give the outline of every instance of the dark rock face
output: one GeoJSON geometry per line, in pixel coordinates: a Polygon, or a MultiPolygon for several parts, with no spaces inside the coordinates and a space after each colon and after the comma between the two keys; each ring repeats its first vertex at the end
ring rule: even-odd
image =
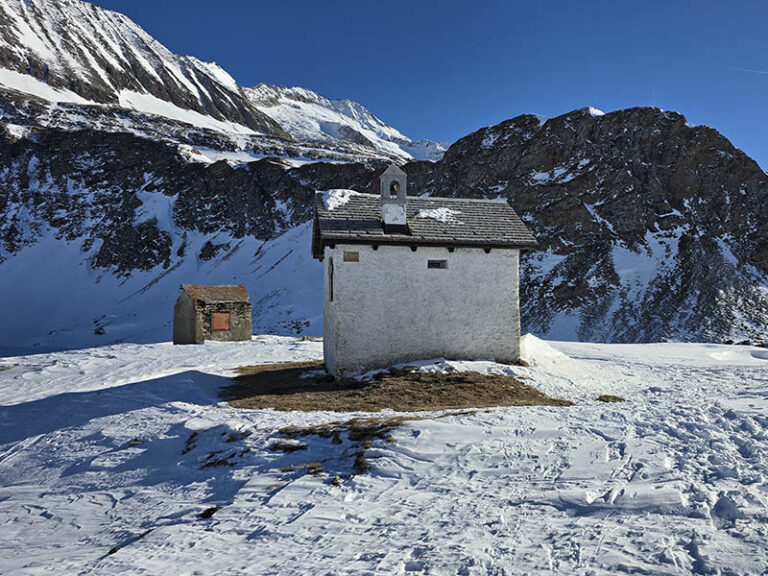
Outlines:
{"type": "MultiPolygon", "coordinates": [[[[267,159],[236,167],[222,161],[210,165],[190,163],[174,145],[144,139],[128,134],[106,134],[89,130],[71,132],[49,130],[39,132],[32,138],[15,139],[6,134],[0,139],[0,211],[4,217],[0,222],[0,262],[7,256],[32,243],[49,227],[57,238],[82,241],[84,253],[92,266],[108,269],[119,275],[173,265],[172,246],[180,243],[176,256],[183,255],[184,243],[176,241],[188,231],[211,235],[226,233],[235,238],[250,236],[265,240],[310,219],[314,190],[357,184],[369,185],[375,169],[359,164],[311,164],[291,169],[280,159],[267,159]]],[[[212,241],[210,249],[199,255],[202,260],[210,259],[223,246],[212,241]]]]}
{"type": "MultiPolygon", "coordinates": [[[[523,330],[551,337],[603,341],[654,341],[667,339],[768,341],[768,178],[761,168],[713,129],[689,126],[680,114],[638,107],[601,116],[582,110],[547,120],[525,115],[478,131],[452,145],[441,162],[411,162],[404,167],[409,176],[409,195],[507,197],[538,238],[541,249],[524,256],[521,272],[523,330]]],[[[280,159],[266,159],[241,165],[192,163],[176,145],[125,134],[45,129],[23,138],[0,132],[0,262],[46,234],[82,243],[83,258],[90,266],[125,278],[138,270],[170,270],[184,258],[188,235],[203,235],[206,241],[195,255],[201,264],[237,249],[239,238],[270,239],[310,219],[313,191],[344,187],[372,193],[385,163],[351,164],[316,163],[295,167],[280,159]]]]}
{"type": "Polygon", "coordinates": [[[768,335],[768,178],[758,165],[712,128],[689,126],[682,115],[651,108],[634,108],[600,116],[584,109],[544,121],[528,114],[473,133],[451,146],[441,162],[408,164],[410,194],[429,193],[437,196],[506,197],[536,234],[542,250],[529,254],[523,261],[522,304],[525,330],[590,340],[653,341],[671,338],[721,340],[731,333],[762,340],[768,335]]]}

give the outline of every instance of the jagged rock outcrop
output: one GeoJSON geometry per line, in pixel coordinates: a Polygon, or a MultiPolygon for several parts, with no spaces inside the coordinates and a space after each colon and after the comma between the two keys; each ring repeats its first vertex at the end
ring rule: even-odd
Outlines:
{"type": "Polygon", "coordinates": [[[758,165],[714,129],[689,125],[682,115],[653,108],[634,108],[607,114],[585,108],[550,120],[528,114],[476,132],[452,145],[440,163],[409,164],[410,193],[508,198],[539,238],[541,250],[524,259],[522,299],[526,329],[559,337],[616,341],[654,341],[672,338],[715,340],[767,338],[768,327],[768,178],[758,165]]]}

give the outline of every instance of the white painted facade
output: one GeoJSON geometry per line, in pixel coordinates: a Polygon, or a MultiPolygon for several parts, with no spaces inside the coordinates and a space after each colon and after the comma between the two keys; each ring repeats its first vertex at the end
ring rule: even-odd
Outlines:
{"type": "Polygon", "coordinates": [[[413,360],[441,357],[453,359],[492,359],[503,362],[513,362],[519,359],[520,324],[519,311],[519,250],[510,248],[486,250],[482,248],[457,247],[451,252],[448,248],[419,246],[414,252],[410,246],[392,245],[337,244],[323,248],[324,276],[324,355],[327,368],[337,379],[413,360]],[[444,262],[444,267],[429,267],[428,261],[444,262]]]}

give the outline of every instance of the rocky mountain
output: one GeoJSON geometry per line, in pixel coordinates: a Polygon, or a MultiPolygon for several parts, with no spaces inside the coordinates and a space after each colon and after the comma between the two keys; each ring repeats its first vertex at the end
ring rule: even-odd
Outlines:
{"type": "Polygon", "coordinates": [[[178,146],[127,134],[105,133],[91,130],[67,131],[50,129],[18,137],[6,128],[0,135],[0,270],[0,313],[6,314],[6,325],[0,333],[0,348],[5,352],[37,346],[82,346],[120,340],[138,341],[165,339],[170,325],[169,311],[181,283],[246,283],[252,293],[257,330],[300,333],[320,327],[321,300],[314,288],[321,275],[309,252],[308,218],[314,190],[340,185],[356,185],[372,177],[373,169],[364,164],[310,163],[297,167],[278,159],[266,159],[234,167],[224,160],[214,163],[190,161],[191,156],[178,146]]]}
{"type": "Polygon", "coordinates": [[[372,191],[377,176],[393,158],[404,164],[411,194],[507,198],[537,235],[541,248],[523,258],[521,300],[525,330],[551,338],[609,341],[701,340],[768,341],[768,175],[713,128],[689,125],[681,114],[650,108],[636,108],[605,114],[593,109],[577,110],[552,119],[527,114],[465,136],[443,153],[437,145],[414,143],[353,102],[330,100],[304,89],[263,86],[243,90],[215,66],[171,54],[125,17],[73,0],[0,0],[0,317],[0,354],[39,348],[169,339],[172,305],[181,283],[246,283],[254,303],[254,330],[296,334],[320,334],[322,323],[321,267],[310,258],[310,200],[316,189],[343,188],[372,191]],[[150,63],[160,80],[145,70],[141,59],[150,63]]]}
{"type": "Polygon", "coordinates": [[[522,302],[527,330],[554,338],[625,342],[667,340],[768,340],[768,176],[759,166],[714,129],[690,125],[682,115],[653,108],[633,108],[608,114],[585,108],[553,119],[524,115],[471,134],[451,146],[440,163],[409,165],[411,193],[507,198],[527,222],[539,240],[541,249],[523,260],[522,302]]]}
{"type": "Polygon", "coordinates": [[[349,101],[331,101],[307,90],[267,88],[244,89],[217,64],[174,54],[126,16],[77,0],[0,0],[0,109],[5,122],[26,127],[89,128],[113,132],[127,132],[213,151],[210,160],[228,158],[237,161],[275,155],[306,160],[368,161],[376,158],[436,159],[444,148],[432,142],[414,142],[382,122],[360,105],[349,101]],[[308,113],[300,107],[275,106],[265,93],[271,90],[314,103],[321,138],[297,128],[307,123],[308,113]]]}
{"type": "Polygon", "coordinates": [[[244,126],[258,133],[286,137],[284,131],[270,118],[252,107],[233,78],[214,63],[207,63],[188,56],[178,56],[159,43],[126,16],[77,0],[3,0],[0,5],[0,66],[4,69],[4,81],[10,82],[18,75],[28,76],[63,94],[76,95],[79,101],[130,108],[170,106],[244,126]]]}
{"type": "MultiPolygon", "coordinates": [[[[768,341],[768,175],[712,128],[690,126],[682,115],[646,107],[604,114],[582,109],[550,120],[528,114],[479,131],[454,143],[441,161],[405,163],[411,194],[508,198],[536,234],[542,248],[523,258],[521,297],[525,330],[552,338],[616,341],[696,340],[715,341],[768,341]]],[[[4,318],[16,318],[0,346],[167,338],[171,306],[181,282],[244,282],[253,296],[255,329],[288,333],[321,332],[321,267],[310,259],[310,200],[315,190],[342,187],[371,192],[385,163],[314,163],[297,166],[276,158],[240,164],[197,162],[176,145],[125,134],[50,129],[19,138],[6,128],[0,144],[0,252],[4,318]]]]}

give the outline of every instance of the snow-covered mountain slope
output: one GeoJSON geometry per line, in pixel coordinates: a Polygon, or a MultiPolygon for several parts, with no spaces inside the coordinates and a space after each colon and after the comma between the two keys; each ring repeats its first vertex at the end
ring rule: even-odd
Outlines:
{"type": "Polygon", "coordinates": [[[339,182],[344,186],[373,177],[373,169],[363,165],[307,164],[286,174],[286,165],[276,160],[263,160],[238,169],[223,162],[210,165],[188,162],[179,148],[125,134],[111,136],[106,142],[100,133],[45,131],[32,139],[0,140],[0,213],[0,312],[10,318],[0,331],[0,348],[77,346],[115,341],[164,341],[170,329],[170,311],[180,283],[244,283],[250,288],[257,329],[291,334],[320,332],[321,295],[316,289],[321,280],[318,264],[311,260],[309,225],[314,190],[339,182]],[[66,306],[59,298],[67,293],[66,306]]]}
{"type": "MultiPolygon", "coordinates": [[[[0,283],[0,314],[17,319],[0,332],[0,346],[77,346],[85,343],[163,339],[163,322],[136,316],[153,309],[158,319],[177,290],[161,279],[190,282],[243,277],[250,252],[309,221],[314,190],[346,187],[369,192],[386,162],[425,155],[422,149],[355,103],[329,100],[306,90],[260,86],[245,91],[215,66],[170,53],[127,18],[75,0],[0,0],[0,274],[15,281],[0,283]],[[53,308],[59,297],[55,284],[39,281],[46,265],[35,250],[39,244],[67,255],[70,289],[91,296],[58,312],[53,308]],[[32,284],[38,305],[51,311],[42,315],[25,303],[20,290],[32,284]]],[[[768,177],[754,162],[713,129],[688,124],[682,114],[641,107],[606,114],[587,107],[551,119],[527,114],[480,130],[453,144],[439,161],[406,163],[411,194],[507,198],[535,232],[542,249],[523,258],[521,293],[524,326],[537,334],[570,339],[619,341],[698,340],[768,341],[768,177]]],[[[264,314],[271,324],[254,324],[280,333],[319,332],[317,298],[298,303],[294,285],[316,277],[286,274],[271,288],[245,281],[256,299],[268,298],[276,315],[264,314]]],[[[297,233],[284,265],[308,249],[307,236],[297,233]]]]}
{"type": "Polygon", "coordinates": [[[391,441],[375,438],[365,454],[372,468],[355,477],[353,463],[363,441],[343,431],[337,439],[310,433],[293,441],[306,449],[287,452],[270,449],[286,426],[305,427],[383,414],[238,410],[219,402],[216,394],[239,365],[320,359],[322,343],[263,335],[248,343],[121,345],[0,360],[0,572],[4,574],[159,574],[172,569],[177,574],[466,574],[472,576],[511,574],[638,574],[757,575],[766,572],[768,451],[768,351],[755,347],[694,344],[604,345],[544,342],[525,337],[522,349],[530,368],[496,365],[496,370],[513,373],[547,393],[575,400],[571,407],[532,406],[485,409],[465,414],[423,413],[393,431],[391,441]],[[600,394],[620,395],[627,401],[608,405],[594,400],[600,394]]]}
{"type": "Polygon", "coordinates": [[[215,63],[207,63],[188,56],[177,56],[125,16],[78,0],[1,0],[0,16],[4,24],[0,29],[0,62],[5,71],[0,78],[5,86],[19,88],[18,84],[8,71],[31,77],[52,88],[76,94],[84,101],[121,106],[148,113],[176,116],[183,115],[183,111],[191,111],[203,116],[248,128],[257,133],[278,136],[286,135],[273,121],[250,106],[235,80],[215,63]]]}
{"type": "Polygon", "coordinates": [[[291,88],[261,84],[255,87],[245,89],[246,94],[255,107],[273,119],[295,139],[300,141],[333,143],[350,142],[375,147],[392,155],[419,160],[439,160],[445,151],[445,146],[426,140],[412,141],[397,130],[387,125],[360,104],[347,100],[331,100],[307,89],[296,87],[291,88]]]}
{"type": "Polygon", "coordinates": [[[273,156],[303,160],[366,161],[383,158],[406,159],[438,158],[444,148],[429,141],[414,142],[377,119],[360,105],[349,101],[333,102],[312,93],[316,107],[275,107],[253,99],[259,88],[247,92],[219,65],[173,53],[126,16],[77,0],[0,0],[0,112],[4,122],[23,126],[74,129],[90,128],[112,132],[125,132],[192,145],[214,152],[214,157],[235,160],[273,156]],[[327,131],[327,137],[319,138],[311,131],[296,130],[297,126],[313,124],[327,131]],[[361,130],[371,138],[361,137],[361,130]]]}

